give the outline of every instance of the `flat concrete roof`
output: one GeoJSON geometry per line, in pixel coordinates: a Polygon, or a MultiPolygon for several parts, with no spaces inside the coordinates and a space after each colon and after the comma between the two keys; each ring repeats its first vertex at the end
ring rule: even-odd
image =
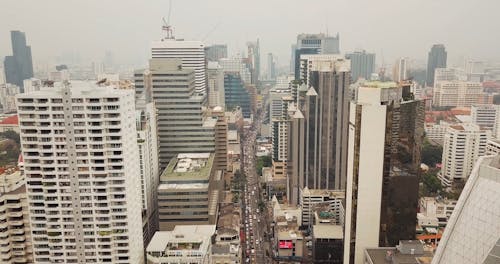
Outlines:
{"type": "Polygon", "coordinates": [[[318,225],[313,225],[313,237],[316,239],[342,239],[343,237],[343,229],[341,225],[323,224],[316,224],[318,225]]]}

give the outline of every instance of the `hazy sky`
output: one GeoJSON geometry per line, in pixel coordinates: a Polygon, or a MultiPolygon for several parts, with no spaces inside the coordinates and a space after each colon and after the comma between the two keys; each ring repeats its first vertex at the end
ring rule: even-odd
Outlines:
{"type": "MultiPolygon", "coordinates": [[[[295,42],[298,33],[340,32],[341,53],[357,49],[363,49],[377,53],[377,64],[382,63],[382,53],[386,64],[391,64],[398,56],[406,56],[425,62],[429,48],[435,43],[445,43],[451,63],[456,62],[465,57],[487,60],[500,60],[500,22],[497,17],[500,6],[500,0],[293,0],[173,0],[171,19],[175,32],[175,36],[179,38],[204,40],[206,44],[227,43],[231,54],[244,50],[246,41],[260,38],[262,63],[265,68],[268,51],[276,54],[280,65],[288,65],[290,57],[290,45],[295,42]]],[[[17,29],[26,32],[35,63],[47,61],[66,52],[78,52],[85,61],[102,59],[106,50],[112,51],[117,62],[144,64],[149,55],[150,41],[161,38],[161,18],[168,15],[169,0],[0,0],[0,58],[11,53],[9,30],[17,29]]]]}

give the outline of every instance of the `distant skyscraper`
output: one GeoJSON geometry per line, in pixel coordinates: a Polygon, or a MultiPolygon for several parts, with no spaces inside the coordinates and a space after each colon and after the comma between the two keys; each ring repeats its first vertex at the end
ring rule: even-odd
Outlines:
{"type": "Polygon", "coordinates": [[[451,187],[454,182],[461,181],[466,181],[470,174],[477,159],[481,156],[485,155],[487,142],[491,135],[491,131],[486,130],[474,124],[458,124],[449,126],[445,135],[444,140],[442,159],[442,171],[438,176],[444,186],[451,187]]]}
{"type": "Polygon", "coordinates": [[[51,87],[35,92],[17,95],[17,104],[21,134],[22,151],[30,212],[31,233],[35,263],[144,263],[144,253],[141,211],[141,183],[139,165],[139,156],[135,120],[134,91],[109,87],[98,87],[91,83],[74,83],[60,88],[51,87]]]}
{"type": "Polygon", "coordinates": [[[346,54],[346,58],[351,61],[351,73],[352,81],[355,82],[360,78],[363,78],[369,81],[371,76],[375,71],[375,53],[367,53],[363,50],[364,51],[354,51],[356,52],[346,54]]]}
{"type": "Polygon", "coordinates": [[[349,122],[349,133],[348,170],[346,194],[346,211],[344,253],[344,264],[363,264],[364,249],[368,247],[389,246],[397,245],[398,241],[402,239],[414,239],[417,213],[419,184],[420,162],[420,150],[424,133],[424,101],[415,101],[409,92],[410,86],[399,87],[393,82],[370,81],[361,85],[358,89],[356,101],[351,102],[349,122]]]}
{"type": "Polygon", "coordinates": [[[298,107],[294,105],[295,111],[291,111],[291,122],[288,159],[289,177],[289,203],[297,204],[300,191],[306,186],[311,189],[341,189],[345,187],[347,160],[347,149],[349,106],[349,91],[350,79],[349,62],[341,57],[330,60],[325,60],[323,55],[309,55],[308,62],[309,79],[303,87],[310,87],[305,90],[301,88],[298,107]]]}
{"type": "Polygon", "coordinates": [[[275,63],[274,56],[272,53],[268,53],[267,64],[267,79],[270,80],[275,80],[276,78],[276,67],[275,63]]]}
{"type": "Polygon", "coordinates": [[[240,107],[244,118],[250,118],[252,113],[251,108],[251,96],[243,81],[240,76],[239,72],[224,72],[224,81],[225,105],[227,111],[232,111],[235,107],[240,107]]]}
{"type": "Polygon", "coordinates": [[[294,63],[293,62],[295,78],[299,80],[300,68],[300,59],[302,54],[340,54],[339,38],[339,34],[337,32],[336,36],[331,36],[323,34],[299,34],[297,37],[297,42],[295,46],[295,50],[292,52],[294,63]]]}
{"type": "Polygon", "coordinates": [[[500,176],[500,155],[482,157],[476,162],[468,180],[453,211],[432,261],[433,264],[463,263],[478,264],[490,264],[499,263],[500,255],[500,176]]]}
{"type": "Polygon", "coordinates": [[[219,106],[225,109],[224,94],[224,74],[223,69],[217,62],[213,61],[209,61],[207,67],[208,89],[208,106],[211,107],[219,106]]]}
{"type": "Polygon", "coordinates": [[[405,57],[403,57],[397,59],[393,68],[393,81],[398,82],[405,80],[409,77],[407,75],[408,71],[408,65],[409,59],[405,57]]]}
{"type": "Polygon", "coordinates": [[[257,84],[257,83],[260,78],[260,48],[259,39],[256,40],[258,41],[252,42],[248,42],[247,44],[248,50],[248,54],[247,63],[249,67],[249,69],[251,73],[251,84],[257,84]]]}
{"type": "Polygon", "coordinates": [[[26,45],[26,37],[24,32],[16,31],[11,31],[11,38],[13,54],[12,56],[6,56],[4,61],[4,65],[6,78],[6,83],[14,84],[21,88],[21,92],[25,91],[24,90],[23,85],[23,80],[33,77],[33,67],[32,60],[31,47],[26,45]]]}
{"type": "Polygon", "coordinates": [[[151,59],[149,69],[135,71],[134,76],[136,92],[138,95],[145,92],[146,102],[154,101],[158,112],[159,159],[161,171],[166,167],[170,159],[174,157],[179,153],[195,153],[214,152],[214,130],[216,121],[210,118],[206,119],[204,115],[205,107],[205,98],[195,92],[195,82],[196,74],[193,69],[186,69],[182,67],[181,59],[151,59]]]}
{"type": "Polygon", "coordinates": [[[447,64],[447,53],[444,45],[442,44],[437,44],[433,45],[428,55],[427,72],[427,78],[426,85],[430,87],[434,86],[434,80],[435,70],[438,68],[446,68],[447,64]]]}
{"type": "Polygon", "coordinates": [[[225,44],[214,44],[216,45],[206,46],[205,49],[205,53],[207,61],[217,61],[222,58],[227,58],[227,45],[225,44]]]}
{"type": "Polygon", "coordinates": [[[187,41],[180,39],[172,39],[166,38],[159,41],[154,41],[152,44],[152,58],[177,58],[182,60],[182,67],[185,69],[193,69],[195,73],[195,88],[196,92],[206,94],[206,79],[205,56],[205,50],[203,42],[199,41],[187,41]]]}

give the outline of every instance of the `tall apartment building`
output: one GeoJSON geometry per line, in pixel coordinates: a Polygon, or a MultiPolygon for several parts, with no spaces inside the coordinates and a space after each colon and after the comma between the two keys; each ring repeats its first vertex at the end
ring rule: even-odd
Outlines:
{"type": "Polygon", "coordinates": [[[340,54],[339,35],[337,32],[336,36],[330,36],[326,34],[301,34],[297,35],[297,41],[296,45],[292,49],[292,67],[294,70],[295,79],[298,81],[300,72],[300,61],[303,54],[340,54]]]}
{"type": "Polygon", "coordinates": [[[143,263],[141,185],[139,165],[139,155],[135,122],[134,91],[95,86],[95,84],[74,82],[60,87],[43,88],[37,92],[21,94],[17,95],[17,104],[21,134],[22,154],[24,158],[24,167],[29,205],[34,257],[35,263],[143,263]]]}
{"type": "Polygon", "coordinates": [[[0,171],[0,263],[11,264],[33,263],[33,253],[30,228],[29,211],[26,190],[26,183],[24,175],[20,170],[13,168],[6,170],[2,168],[0,171]]]}
{"type": "Polygon", "coordinates": [[[442,171],[438,176],[444,186],[449,187],[456,181],[465,181],[469,176],[472,171],[474,165],[479,157],[485,155],[486,147],[488,139],[491,137],[491,132],[473,124],[458,124],[456,125],[450,125],[445,136],[444,140],[442,160],[442,171]]]}
{"type": "Polygon", "coordinates": [[[255,40],[257,41],[253,41],[247,42],[248,58],[247,56],[246,63],[247,67],[250,71],[251,75],[251,82],[249,83],[256,85],[258,82],[260,78],[260,46],[259,39],[255,40]]]}
{"type": "Polygon", "coordinates": [[[375,71],[375,53],[368,53],[364,50],[362,51],[354,51],[356,52],[346,54],[346,58],[350,60],[351,64],[351,77],[353,82],[357,81],[360,78],[364,78],[365,80],[369,80],[371,76],[375,71]]]}
{"type": "Polygon", "coordinates": [[[5,57],[4,64],[6,83],[14,84],[21,88],[21,92],[24,92],[23,85],[23,80],[33,77],[33,65],[32,60],[31,47],[26,45],[26,37],[24,32],[16,31],[11,31],[11,39],[12,45],[13,55],[5,57]]]}
{"type": "Polygon", "coordinates": [[[408,79],[408,70],[409,58],[405,57],[402,57],[397,59],[393,68],[393,81],[398,82],[404,81],[404,80],[408,79]]]}
{"type": "Polygon", "coordinates": [[[500,122],[500,105],[486,104],[476,104],[471,106],[471,122],[479,126],[492,131],[494,137],[497,135],[500,122]]]}
{"type": "Polygon", "coordinates": [[[237,107],[240,107],[244,118],[250,118],[252,114],[252,100],[250,92],[247,88],[244,81],[243,81],[239,72],[224,72],[224,87],[225,101],[226,111],[231,111],[237,107]]]}
{"type": "Polygon", "coordinates": [[[225,104],[224,97],[225,99],[224,88],[224,77],[223,68],[216,62],[209,61],[207,67],[208,89],[208,107],[214,107],[219,106],[225,109],[225,104]]]}
{"type": "Polygon", "coordinates": [[[223,58],[227,58],[227,45],[225,44],[213,44],[215,45],[207,46],[206,45],[205,50],[206,60],[210,62],[216,62],[220,59],[223,58]]]}
{"type": "Polygon", "coordinates": [[[221,107],[215,107],[210,110],[210,117],[216,120],[215,129],[215,149],[214,166],[216,170],[226,171],[228,163],[228,123],[226,119],[224,109],[221,107]]]}
{"type": "Polygon", "coordinates": [[[184,69],[180,59],[151,59],[149,69],[135,71],[134,75],[135,87],[137,94],[145,93],[146,102],[154,101],[158,112],[158,126],[160,171],[166,167],[170,159],[179,153],[197,153],[214,152],[215,147],[214,136],[214,129],[216,121],[205,116],[206,112],[204,100],[204,96],[199,95],[195,91],[195,72],[191,69],[184,69]]]}
{"type": "Polygon", "coordinates": [[[137,141],[139,152],[139,164],[141,183],[142,207],[142,220],[144,245],[147,245],[158,228],[157,192],[159,181],[159,169],[158,146],[159,148],[157,121],[158,120],[157,111],[153,101],[146,104],[144,98],[136,98],[136,116],[137,141]]]}
{"type": "Polygon", "coordinates": [[[435,70],[438,68],[446,68],[447,64],[447,53],[444,45],[442,44],[434,44],[428,54],[427,71],[426,84],[429,88],[430,87],[434,86],[434,80],[435,70]]]}
{"type": "Polygon", "coordinates": [[[373,81],[362,84],[359,88],[357,100],[351,102],[349,122],[349,140],[348,175],[346,193],[346,210],[344,252],[344,263],[363,263],[363,252],[366,247],[394,246],[402,239],[414,239],[417,213],[420,165],[420,153],[424,132],[424,102],[413,100],[409,86],[402,87],[393,82],[385,82],[373,81]]]}
{"type": "Polygon", "coordinates": [[[499,258],[500,224],[500,218],[498,214],[500,210],[500,155],[488,156],[479,158],[474,167],[457,203],[445,230],[436,252],[432,261],[433,264],[458,263],[469,263],[473,264],[488,263],[498,263],[499,258]]]}
{"type": "Polygon", "coordinates": [[[484,95],[482,84],[478,82],[454,81],[441,81],[435,85],[433,92],[433,101],[432,99],[433,106],[439,107],[443,106],[464,107],[469,107],[474,104],[481,103],[484,95]]]}
{"type": "Polygon", "coordinates": [[[172,159],[160,177],[160,184],[158,188],[159,231],[172,231],[176,225],[196,225],[215,224],[217,219],[221,177],[222,177],[221,171],[214,170],[214,153],[184,153],[176,155],[178,156],[172,159]]]}
{"type": "Polygon", "coordinates": [[[433,86],[434,86],[438,83],[444,81],[466,81],[467,77],[464,72],[460,69],[456,68],[436,68],[435,70],[434,77],[434,81],[433,86]]]}
{"type": "Polygon", "coordinates": [[[290,179],[289,184],[289,202],[296,205],[300,196],[300,190],[307,186],[310,189],[341,189],[345,187],[347,168],[347,150],[349,101],[350,67],[349,61],[341,58],[334,60],[324,60],[318,55],[320,59],[315,60],[313,55],[310,55],[309,78],[306,82],[309,87],[307,91],[300,90],[299,104],[289,108],[291,121],[289,132],[288,174],[290,179]]]}
{"type": "Polygon", "coordinates": [[[195,80],[195,92],[201,94],[206,94],[206,80],[207,82],[205,63],[205,48],[203,42],[199,41],[188,41],[181,39],[165,38],[161,40],[152,42],[151,54],[153,59],[162,58],[174,58],[182,60],[182,67],[185,69],[190,69],[194,70],[195,80]]]}
{"type": "Polygon", "coordinates": [[[276,64],[274,55],[272,53],[268,53],[267,60],[267,80],[275,80],[276,78],[276,64]]]}

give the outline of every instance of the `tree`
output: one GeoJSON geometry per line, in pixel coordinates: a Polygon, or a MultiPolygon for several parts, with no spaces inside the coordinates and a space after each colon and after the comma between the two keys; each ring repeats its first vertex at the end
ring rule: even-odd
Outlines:
{"type": "Polygon", "coordinates": [[[422,180],[423,186],[422,195],[427,196],[435,196],[441,193],[442,191],[442,186],[440,181],[437,177],[436,175],[437,171],[430,171],[428,172],[423,174],[422,176],[422,180]]]}
{"type": "Polygon", "coordinates": [[[256,164],[257,175],[262,175],[262,168],[264,167],[268,167],[272,166],[272,161],[271,157],[267,156],[262,156],[257,159],[256,164]]]}
{"type": "Polygon", "coordinates": [[[425,140],[423,146],[421,153],[421,162],[426,164],[431,167],[434,167],[437,163],[441,163],[443,150],[441,146],[432,144],[427,140],[425,140]]]}
{"type": "Polygon", "coordinates": [[[2,132],[0,133],[0,137],[1,137],[13,140],[17,145],[20,145],[20,135],[14,131],[9,130],[9,131],[2,132]]]}

